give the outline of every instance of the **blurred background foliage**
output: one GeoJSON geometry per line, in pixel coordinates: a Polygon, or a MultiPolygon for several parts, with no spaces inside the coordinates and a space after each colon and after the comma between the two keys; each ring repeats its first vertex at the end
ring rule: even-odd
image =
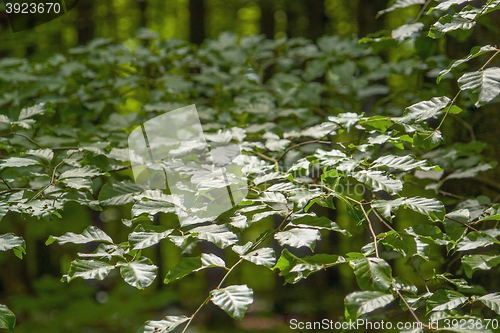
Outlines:
{"type": "MultiPolygon", "coordinates": [[[[287,67],[278,61],[265,76],[268,80],[275,72],[286,72],[291,68],[304,68],[307,39],[317,42],[325,35],[351,39],[322,39],[341,50],[333,66],[336,78],[318,80],[327,88],[320,94],[311,91],[299,100],[295,108],[315,106],[315,112],[298,115],[288,126],[298,126],[328,116],[321,111],[326,109],[344,112],[401,113],[402,108],[416,101],[439,95],[451,94],[456,89],[450,81],[436,87],[435,77],[426,76],[422,69],[446,68],[450,58],[457,59],[468,54],[472,46],[498,39],[500,20],[497,15],[474,31],[472,36],[466,40],[458,36],[435,42],[426,37],[419,38],[415,44],[373,44],[373,57],[354,59],[369,48],[357,45],[357,38],[399,26],[409,17],[418,15],[418,8],[412,7],[376,18],[377,12],[387,7],[389,2],[384,0],[106,0],[80,0],[78,7],[50,23],[12,34],[2,3],[0,3],[0,58],[15,57],[42,62],[58,53],[68,56],[70,49],[88,43],[96,38],[108,38],[113,42],[133,46],[137,45],[136,33],[141,26],[157,32],[161,39],[176,38],[195,44],[181,44],[192,50],[202,43],[202,50],[216,50],[233,37],[220,34],[229,30],[239,37],[261,34],[268,39],[298,38],[281,47],[278,42],[274,47],[288,57],[297,48],[297,64],[287,67]],[[384,94],[389,88],[399,105],[385,105],[384,94]],[[366,76],[366,80],[357,80],[358,86],[350,86],[351,82],[338,82],[355,76],[366,76]]],[[[46,221],[10,214],[0,225],[0,233],[13,232],[25,238],[29,255],[19,261],[12,252],[0,253],[0,303],[8,305],[17,314],[16,332],[75,332],[94,333],[131,332],[146,320],[166,314],[191,313],[204,298],[212,283],[220,277],[220,272],[204,272],[187,277],[172,287],[163,285],[161,272],[155,286],[139,292],[119,279],[108,278],[98,282],[76,280],[66,285],[59,281],[77,252],[84,252],[81,247],[59,246],[45,247],[44,242],[49,234],[60,235],[67,231],[80,232],[93,221],[114,237],[124,238],[127,234],[120,221],[127,209],[107,208],[101,212],[90,211],[80,206],[70,204],[65,208],[62,219],[46,221]]],[[[284,281],[271,272],[248,264],[230,278],[239,281],[243,280],[259,295],[243,323],[235,323],[215,306],[208,306],[196,321],[211,332],[289,332],[288,323],[291,318],[310,319],[340,319],[344,310],[343,299],[348,292],[357,288],[350,270],[334,269],[317,273],[299,284],[282,286],[284,281]]],[[[478,138],[491,144],[485,152],[490,159],[499,160],[500,152],[497,147],[500,125],[498,116],[484,118],[494,107],[488,106],[475,113],[466,111],[461,115],[465,124],[449,121],[442,129],[449,141],[465,142],[478,138]]],[[[349,225],[350,220],[345,210],[340,207],[332,218],[357,236],[343,241],[333,236],[318,244],[318,252],[333,253],[338,248],[344,253],[357,250],[366,243],[364,230],[349,225]]],[[[499,176],[490,172],[489,177],[448,185],[444,189],[453,193],[485,194],[498,202],[500,187],[494,180],[499,176]]],[[[140,89],[131,95],[121,91],[111,108],[123,115],[151,100],[148,92],[141,95],[140,89]]],[[[178,261],[180,254],[172,244],[163,244],[156,254],[169,269],[178,261]]],[[[235,92],[224,91],[221,87],[205,82],[219,94],[229,93],[228,99],[198,98],[200,105],[217,105],[222,109],[235,92]]],[[[498,291],[498,280],[492,271],[474,275],[477,283],[498,291]]],[[[181,87],[172,87],[168,97],[174,96],[179,103],[187,103],[191,96],[185,95],[181,87]]],[[[426,276],[432,276],[433,269],[441,267],[441,256],[438,252],[423,271],[426,276]]],[[[420,218],[411,212],[398,215],[402,225],[408,225],[420,218]]],[[[18,90],[26,93],[18,107],[30,102],[29,90],[19,82],[18,90]]],[[[392,270],[413,274],[413,269],[396,263],[392,270]]],[[[0,80],[3,95],[13,89],[8,83],[0,80]]],[[[109,73],[99,73],[100,79],[117,74],[111,68],[109,73]]],[[[172,41],[163,45],[175,51],[180,49],[172,41]]],[[[212,122],[210,110],[206,110],[204,122],[212,122]]],[[[286,78],[281,76],[276,85],[287,85],[286,78]]],[[[422,189],[414,187],[415,195],[425,193],[422,189]]],[[[68,67],[69,76],[80,69],[68,67]]],[[[73,82],[75,93],[82,82],[73,82]]],[[[477,145],[462,149],[483,150],[477,145]]],[[[97,122],[103,119],[88,116],[90,120],[97,122]]],[[[171,58],[182,59],[180,52],[171,58]]],[[[223,67],[232,63],[221,61],[223,67]]],[[[272,87],[272,80],[265,83],[272,87]]],[[[316,78],[312,72],[310,81],[316,78]]]]}

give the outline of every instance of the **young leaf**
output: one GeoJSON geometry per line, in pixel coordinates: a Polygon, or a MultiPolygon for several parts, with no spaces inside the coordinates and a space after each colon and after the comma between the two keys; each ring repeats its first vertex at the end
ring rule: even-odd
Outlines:
{"type": "Polygon", "coordinates": [[[426,198],[420,197],[409,198],[405,199],[403,203],[407,208],[426,216],[432,218],[436,218],[441,221],[444,219],[445,213],[445,208],[443,204],[439,201],[435,199],[426,198]]]}
{"type": "Polygon", "coordinates": [[[490,293],[479,298],[477,299],[489,308],[494,311],[498,314],[500,315],[500,293],[490,293]]]}
{"type": "Polygon", "coordinates": [[[276,262],[275,253],[273,249],[271,248],[260,248],[262,249],[255,250],[245,255],[243,255],[240,257],[257,265],[259,265],[264,266],[268,268],[272,268],[275,264],[276,262]]]}
{"type": "Polygon", "coordinates": [[[435,169],[436,167],[427,167],[427,161],[416,161],[413,157],[409,155],[399,156],[390,155],[386,155],[376,159],[370,166],[370,168],[388,167],[394,169],[398,170],[407,171],[417,168],[425,171],[429,171],[435,169]]]}
{"type": "Polygon", "coordinates": [[[401,123],[406,124],[411,124],[421,122],[430,118],[437,116],[451,101],[448,97],[444,96],[445,97],[435,97],[428,101],[423,101],[415,104],[407,108],[407,111],[404,115],[400,120],[401,123]]]}
{"type": "Polygon", "coordinates": [[[20,237],[12,233],[10,233],[6,234],[0,235],[0,251],[6,251],[12,249],[16,247],[20,247],[25,248],[25,241],[20,237]]]}
{"type": "Polygon", "coordinates": [[[81,234],[77,234],[70,232],[58,237],[54,236],[49,236],[49,237],[45,244],[49,245],[56,241],[61,245],[68,243],[79,244],[84,244],[95,241],[100,241],[110,243],[114,243],[110,236],[108,236],[105,232],[98,228],[94,226],[90,226],[84,230],[81,234]]]}
{"type": "Polygon", "coordinates": [[[133,202],[133,196],[144,190],[143,188],[129,181],[122,181],[122,182],[111,184],[105,184],[102,188],[99,194],[99,200],[101,204],[106,205],[124,205],[133,202]]]}
{"type": "Polygon", "coordinates": [[[144,329],[143,333],[165,333],[172,332],[176,327],[189,320],[189,317],[183,316],[166,316],[165,318],[159,321],[147,321],[144,329]]]}
{"type": "Polygon", "coordinates": [[[385,260],[378,258],[369,258],[364,258],[353,261],[350,262],[350,266],[353,268],[356,279],[361,289],[366,290],[374,290],[386,291],[392,286],[392,269],[385,260]]]}
{"type": "Polygon", "coordinates": [[[274,237],[282,246],[286,245],[298,248],[305,246],[310,248],[313,252],[317,239],[318,241],[321,237],[321,233],[315,229],[303,228],[294,228],[287,231],[280,232],[274,235],[274,237]]]}
{"type": "Polygon", "coordinates": [[[225,267],[225,263],[222,259],[217,256],[213,254],[208,254],[204,253],[199,256],[195,257],[183,257],[179,263],[173,268],[169,271],[164,280],[164,283],[167,284],[173,281],[181,279],[186,276],[194,272],[196,272],[206,268],[215,267],[225,267]]]}
{"type": "Polygon", "coordinates": [[[11,332],[13,333],[14,331],[14,327],[16,322],[16,318],[13,312],[9,310],[10,309],[6,306],[2,304],[0,304],[0,328],[7,329],[11,332]]]}
{"type": "Polygon", "coordinates": [[[426,303],[428,312],[433,311],[433,312],[438,311],[452,310],[452,309],[456,308],[466,302],[469,298],[456,291],[450,290],[440,289],[435,291],[432,296],[428,299],[426,303]]]}
{"type": "Polygon", "coordinates": [[[488,45],[481,47],[479,46],[473,47],[470,53],[467,57],[452,62],[448,68],[440,72],[437,79],[437,83],[441,83],[440,82],[444,76],[448,74],[450,71],[464,63],[468,62],[468,61],[488,52],[497,51],[497,48],[490,45],[488,45]]]}
{"type": "Polygon", "coordinates": [[[146,288],[151,285],[154,281],[156,277],[157,271],[157,267],[148,258],[142,257],[141,259],[128,263],[122,262],[118,262],[117,265],[120,269],[120,273],[125,282],[134,287],[138,289],[142,289],[146,288]]]}
{"type": "Polygon", "coordinates": [[[43,114],[45,110],[44,105],[44,103],[39,103],[41,104],[37,104],[31,107],[28,107],[21,110],[18,120],[23,120],[29,118],[30,118],[36,115],[43,114]]]}
{"type": "Polygon", "coordinates": [[[382,10],[377,13],[377,17],[385,13],[387,13],[400,8],[406,8],[413,5],[420,5],[425,3],[425,0],[396,0],[391,6],[386,9],[382,10]]]}
{"type": "Polygon", "coordinates": [[[466,30],[472,29],[476,25],[476,21],[459,15],[445,15],[439,19],[439,21],[434,24],[429,31],[428,36],[432,38],[441,38],[446,33],[452,31],[461,29],[466,30]]]}
{"type": "Polygon", "coordinates": [[[153,246],[158,243],[172,233],[174,229],[170,229],[162,228],[163,229],[167,229],[162,231],[148,230],[146,231],[143,226],[139,225],[133,232],[129,234],[128,238],[129,242],[133,245],[134,250],[140,249],[144,249],[153,246]]]}
{"type": "Polygon", "coordinates": [[[396,194],[402,190],[403,186],[402,182],[397,179],[391,179],[381,171],[365,170],[354,173],[354,178],[363,183],[368,187],[374,191],[385,191],[391,194],[396,194]]]}
{"type": "Polygon", "coordinates": [[[13,168],[23,167],[35,165],[39,165],[41,163],[38,161],[33,159],[25,158],[13,157],[9,157],[11,158],[3,159],[0,163],[0,170],[6,168],[10,167],[13,168]]]}
{"type": "Polygon", "coordinates": [[[81,168],[73,168],[69,170],[64,172],[60,175],[59,179],[76,178],[90,178],[94,177],[105,174],[87,165],[81,168]]]}
{"type": "Polygon", "coordinates": [[[75,259],[71,264],[68,274],[63,276],[62,281],[69,282],[75,278],[80,277],[84,279],[94,279],[103,280],[115,266],[98,260],[87,260],[75,259]]]}
{"type": "Polygon", "coordinates": [[[458,79],[459,88],[463,91],[469,90],[469,96],[474,103],[478,107],[488,103],[498,96],[500,93],[500,68],[496,67],[492,68],[488,68],[482,71],[473,72],[467,73],[458,79]]]}
{"type": "Polygon", "coordinates": [[[213,225],[203,226],[192,229],[190,231],[193,235],[195,237],[199,239],[208,241],[216,245],[221,248],[225,248],[232,245],[237,243],[238,239],[237,235],[230,231],[227,227],[221,225],[217,225],[213,225]]]}
{"type": "Polygon", "coordinates": [[[294,284],[307,277],[311,274],[334,266],[346,262],[345,258],[337,255],[319,254],[302,258],[298,258],[286,249],[284,249],[277,263],[273,269],[280,269],[280,275],[285,277],[285,283],[290,283],[294,284]]]}
{"type": "Polygon", "coordinates": [[[346,316],[350,319],[356,320],[359,317],[363,315],[384,307],[390,303],[394,300],[394,296],[391,294],[385,294],[384,292],[376,291],[357,291],[359,292],[354,292],[346,296],[345,301],[346,316]]]}
{"type": "Polygon", "coordinates": [[[416,22],[418,23],[406,24],[405,25],[398,27],[399,28],[393,30],[391,34],[392,38],[402,43],[405,39],[409,38],[414,39],[420,36],[420,31],[424,29],[424,24],[420,22],[416,22]]]}
{"type": "Polygon", "coordinates": [[[228,287],[219,289],[212,290],[211,295],[211,301],[222,309],[227,313],[233,318],[241,321],[243,318],[248,307],[253,301],[253,290],[245,285],[233,285],[228,287]]]}

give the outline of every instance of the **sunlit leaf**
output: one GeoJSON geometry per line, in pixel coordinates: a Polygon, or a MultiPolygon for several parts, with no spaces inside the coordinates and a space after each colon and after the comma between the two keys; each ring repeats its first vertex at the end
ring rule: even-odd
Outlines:
{"type": "Polygon", "coordinates": [[[233,285],[228,287],[220,289],[216,289],[211,292],[211,301],[222,309],[227,313],[233,318],[238,320],[242,320],[248,307],[253,301],[253,292],[250,288],[245,285],[233,285]]]}
{"type": "Polygon", "coordinates": [[[117,267],[120,267],[120,273],[125,282],[134,287],[138,289],[142,289],[146,288],[151,285],[154,281],[156,277],[157,271],[157,267],[148,259],[144,257],[140,259],[129,263],[121,262],[117,262],[117,267]]]}

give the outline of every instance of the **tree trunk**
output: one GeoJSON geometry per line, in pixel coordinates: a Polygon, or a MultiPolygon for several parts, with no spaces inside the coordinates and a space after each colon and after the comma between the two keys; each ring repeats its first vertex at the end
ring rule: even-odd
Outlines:
{"type": "Polygon", "coordinates": [[[93,11],[94,7],[93,6],[94,2],[88,0],[86,1],[82,1],[78,4],[77,9],[78,13],[77,18],[77,29],[78,43],[79,45],[86,44],[94,38],[94,28],[93,11]]]}
{"type": "Polygon", "coordinates": [[[388,6],[388,0],[358,0],[357,20],[358,26],[358,33],[359,37],[364,37],[370,33],[374,33],[383,29],[384,27],[384,16],[380,17],[376,19],[377,12],[384,9],[388,6]]]}
{"type": "Polygon", "coordinates": [[[147,1],[145,0],[138,0],[138,4],[140,15],[140,27],[146,27],[147,23],[146,11],[147,9],[147,1]]]}
{"type": "Polygon", "coordinates": [[[307,33],[307,37],[312,40],[315,41],[325,33],[325,26],[328,20],[328,19],[325,13],[325,5],[323,0],[310,0],[307,5],[308,26],[307,33]]]}
{"type": "Polygon", "coordinates": [[[274,8],[272,0],[261,0],[261,7],[260,5],[261,10],[260,33],[265,35],[267,39],[274,39],[275,26],[274,13],[274,8]]]}
{"type": "Polygon", "coordinates": [[[190,24],[190,42],[194,43],[199,45],[202,44],[206,36],[205,27],[205,5],[204,0],[189,0],[190,24]]]}

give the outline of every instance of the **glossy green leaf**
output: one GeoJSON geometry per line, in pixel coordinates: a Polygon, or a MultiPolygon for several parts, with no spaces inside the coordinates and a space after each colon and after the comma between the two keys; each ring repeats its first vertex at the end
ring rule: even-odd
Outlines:
{"type": "Polygon", "coordinates": [[[273,249],[271,248],[262,248],[250,252],[240,257],[244,259],[257,265],[263,266],[268,268],[272,268],[276,263],[275,253],[273,249]]]}
{"type": "Polygon", "coordinates": [[[156,277],[157,271],[157,267],[148,259],[143,257],[138,260],[130,262],[131,263],[119,262],[117,263],[117,267],[120,267],[120,273],[125,282],[134,287],[138,289],[144,289],[151,285],[154,281],[156,277]]]}
{"type": "Polygon", "coordinates": [[[280,257],[273,269],[277,269],[280,271],[280,275],[285,278],[285,283],[290,283],[294,284],[303,279],[305,279],[311,274],[346,262],[345,258],[337,255],[317,254],[300,258],[297,257],[291,253],[285,248],[282,252],[280,257]]]}
{"type": "Polygon", "coordinates": [[[6,251],[14,248],[19,247],[25,248],[25,241],[20,237],[12,233],[10,233],[6,234],[0,235],[0,251],[6,251]]]}
{"type": "Polygon", "coordinates": [[[350,319],[355,320],[361,316],[365,314],[370,313],[378,309],[382,308],[386,306],[394,300],[394,296],[391,294],[387,294],[383,292],[377,291],[359,291],[348,294],[345,300],[346,317],[350,319]]]}
{"type": "Polygon", "coordinates": [[[500,256],[490,255],[477,254],[473,255],[468,255],[461,257],[461,261],[466,273],[467,277],[472,278],[473,273],[478,270],[489,270],[494,267],[500,265],[500,256]]]}
{"type": "Polygon", "coordinates": [[[33,117],[33,116],[37,115],[41,115],[45,112],[45,108],[43,103],[39,104],[37,104],[31,107],[28,107],[21,110],[18,120],[22,120],[33,117]]]}
{"type": "Polygon", "coordinates": [[[163,282],[167,284],[173,281],[181,279],[186,276],[194,272],[196,272],[206,268],[215,267],[225,267],[225,263],[222,259],[217,256],[213,254],[208,254],[204,253],[199,256],[195,257],[183,257],[177,265],[169,271],[163,282]]]}
{"type": "Polygon", "coordinates": [[[12,311],[11,312],[7,306],[0,304],[0,328],[7,329],[10,331],[8,332],[14,332],[14,327],[16,322],[16,318],[14,313],[12,311]]]}
{"type": "Polygon", "coordinates": [[[101,190],[99,194],[99,200],[102,205],[124,205],[133,202],[133,196],[143,191],[144,189],[136,184],[129,181],[122,181],[122,182],[111,184],[105,184],[101,190]]]}
{"type": "Polygon", "coordinates": [[[147,321],[144,328],[143,333],[165,333],[172,332],[175,328],[189,320],[189,317],[183,316],[167,316],[159,321],[147,321]]]}
{"type": "Polygon", "coordinates": [[[274,237],[282,246],[286,245],[297,248],[303,247],[307,247],[313,250],[317,241],[321,238],[321,234],[318,230],[314,229],[304,228],[294,228],[289,230],[276,233],[274,237]]]}
{"type": "Polygon", "coordinates": [[[466,73],[458,79],[459,88],[463,91],[468,91],[470,97],[477,107],[481,106],[490,102],[500,94],[500,68],[496,67],[491,68],[486,68],[485,70],[481,71],[466,73]]]}
{"type": "Polygon", "coordinates": [[[467,57],[452,62],[448,68],[440,72],[437,79],[437,83],[441,83],[440,82],[444,76],[448,74],[450,71],[467,62],[479,56],[489,52],[497,51],[496,47],[490,45],[486,45],[481,47],[477,46],[473,48],[472,49],[470,53],[467,57]]]}
{"type": "Polygon", "coordinates": [[[84,244],[95,241],[105,242],[109,243],[113,243],[113,240],[105,232],[98,228],[94,226],[89,226],[80,234],[76,234],[72,232],[68,232],[61,236],[49,236],[48,240],[46,241],[46,245],[49,245],[56,241],[61,245],[68,243],[79,244],[84,244]]]}
{"type": "Polygon", "coordinates": [[[208,225],[194,228],[189,231],[196,238],[210,242],[216,245],[221,248],[225,248],[232,245],[237,243],[238,239],[237,235],[230,231],[227,227],[220,225],[208,225]]]}
{"type": "Polygon", "coordinates": [[[253,290],[245,285],[233,285],[225,288],[216,289],[211,292],[211,301],[222,309],[227,313],[233,318],[238,320],[242,320],[248,307],[253,301],[253,290]]]}
{"type": "Polygon", "coordinates": [[[115,266],[102,261],[96,260],[87,260],[75,259],[71,264],[68,274],[63,276],[62,281],[69,282],[75,278],[79,277],[85,279],[92,279],[103,280],[115,266]]]}
{"type": "Polygon", "coordinates": [[[440,289],[435,291],[431,297],[426,302],[428,311],[440,311],[451,310],[456,308],[460,306],[468,300],[468,298],[462,294],[456,291],[450,290],[440,289]]]}
{"type": "Polygon", "coordinates": [[[392,286],[392,269],[384,259],[368,257],[352,261],[348,264],[353,268],[356,279],[361,289],[366,290],[373,290],[386,291],[392,286]]]}
{"type": "Polygon", "coordinates": [[[128,239],[134,250],[140,249],[144,249],[155,245],[172,233],[174,229],[160,228],[153,228],[143,227],[142,225],[138,225],[134,231],[128,235],[128,239]]]}
{"type": "Polygon", "coordinates": [[[403,185],[401,181],[397,179],[393,179],[388,176],[381,171],[363,170],[364,171],[355,172],[353,175],[354,178],[363,183],[369,188],[374,191],[385,191],[391,194],[395,194],[399,193],[402,189],[403,185]]]}
{"type": "Polygon", "coordinates": [[[500,293],[490,293],[479,298],[477,299],[489,308],[494,311],[498,314],[500,315],[500,293]]]}

